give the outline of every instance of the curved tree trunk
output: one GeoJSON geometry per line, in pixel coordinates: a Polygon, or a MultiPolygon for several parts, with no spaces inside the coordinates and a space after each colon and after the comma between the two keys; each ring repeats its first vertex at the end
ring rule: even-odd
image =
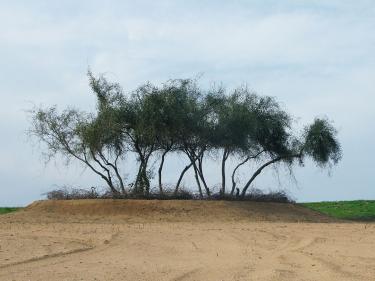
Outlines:
{"type": "Polygon", "coordinates": [[[269,161],[264,164],[259,168],[256,171],[249,180],[244,187],[241,193],[241,197],[244,197],[248,188],[257,176],[261,173],[263,169],[272,164],[281,160],[282,158],[280,157],[278,157],[274,159],[270,161],[269,161]]]}
{"type": "Polygon", "coordinates": [[[75,153],[73,151],[69,146],[67,143],[64,143],[65,148],[67,151],[69,153],[75,158],[84,163],[95,173],[98,175],[106,182],[110,189],[113,194],[118,193],[118,192],[113,185],[111,179],[106,177],[104,174],[97,170],[94,166],[89,163],[87,156],[85,152],[83,152],[83,158],[79,156],[75,153]]]}
{"type": "Polygon", "coordinates": [[[300,154],[294,154],[296,155],[283,156],[285,157],[280,156],[267,162],[260,167],[259,167],[246,184],[243,189],[241,193],[241,195],[242,199],[245,195],[247,190],[251,184],[255,179],[262,171],[263,169],[272,164],[282,160],[285,159],[298,157],[302,157],[301,156],[300,154]]]}
{"type": "Polygon", "coordinates": [[[206,192],[209,197],[210,195],[210,191],[208,188],[204,178],[202,166],[202,163],[204,151],[203,148],[197,156],[195,149],[190,149],[187,145],[183,150],[190,160],[192,165],[193,165],[196,181],[199,189],[200,196],[203,197],[203,195],[200,180],[201,180],[204,186],[206,192]],[[196,163],[197,159],[198,161],[198,166],[196,163]]]}
{"type": "Polygon", "coordinates": [[[109,165],[111,165],[111,168],[112,166],[114,170],[119,182],[120,186],[120,187],[122,194],[126,194],[125,187],[122,179],[119,173],[118,169],[116,165],[112,165],[110,162],[109,165]]]}
{"type": "Polygon", "coordinates": [[[139,164],[139,166],[136,178],[134,185],[134,193],[139,194],[139,193],[143,193],[142,187],[138,185],[140,184],[139,183],[141,179],[141,175],[143,167],[142,167],[143,165],[141,161],[139,164]]]}
{"type": "Polygon", "coordinates": [[[104,162],[106,165],[111,167],[114,171],[119,182],[121,191],[122,194],[126,194],[125,187],[121,176],[120,175],[117,164],[118,157],[121,155],[117,155],[116,160],[115,159],[114,164],[108,161],[106,157],[101,153],[100,152],[100,157],[104,162]]]}
{"type": "Polygon", "coordinates": [[[91,156],[96,163],[107,173],[107,177],[102,177],[107,183],[110,188],[110,189],[113,194],[117,194],[119,193],[117,189],[115,187],[112,181],[110,170],[103,165],[100,161],[101,160],[97,159],[93,151],[90,150],[90,152],[91,156]]]}
{"type": "Polygon", "coordinates": [[[174,193],[177,194],[179,189],[179,187],[183,178],[184,174],[188,171],[193,164],[192,161],[190,164],[185,167],[181,173],[176,185],[174,193]]]}
{"type": "Polygon", "coordinates": [[[210,191],[205,180],[203,172],[203,166],[202,161],[203,163],[203,157],[204,153],[202,153],[200,157],[198,159],[198,174],[202,182],[206,192],[207,196],[210,196],[210,191]]]}
{"type": "Polygon", "coordinates": [[[136,181],[134,186],[134,190],[136,194],[146,194],[146,196],[149,192],[149,182],[147,174],[147,161],[141,161],[138,171],[137,178],[136,176],[136,181]]]}
{"type": "Polygon", "coordinates": [[[147,173],[147,165],[148,159],[147,159],[144,164],[143,169],[142,176],[142,180],[144,187],[144,193],[145,195],[149,195],[150,189],[150,184],[149,179],[147,173]]]}
{"type": "Polygon", "coordinates": [[[154,145],[149,146],[142,149],[137,142],[134,145],[139,158],[140,164],[139,168],[134,187],[134,191],[139,194],[149,195],[150,184],[147,173],[147,167],[148,161],[150,157],[154,150],[154,145]]]}
{"type": "MultiPolygon", "coordinates": [[[[264,152],[265,152],[265,150],[261,150],[256,154],[252,156],[249,156],[246,158],[236,166],[232,173],[232,189],[230,194],[231,194],[232,197],[236,188],[235,175],[236,171],[243,165],[251,159],[255,159],[256,158],[264,152]]],[[[236,197],[238,197],[238,194],[236,194],[236,197]]],[[[237,193],[239,193],[238,191],[237,189],[237,193]]]]}
{"type": "Polygon", "coordinates": [[[222,186],[220,192],[221,195],[223,195],[225,194],[226,180],[225,167],[226,161],[229,155],[229,151],[226,149],[224,149],[222,160],[221,170],[222,178],[222,186]]]}
{"type": "Polygon", "coordinates": [[[232,181],[232,188],[230,194],[232,197],[233,195],[236,187],[236,183],[234,177],[235,179],[235,174],[238,169],[239,168],[243,165],[250,160],[250,157],[247,157],[244,161],[240,162],[235,168],[232,173],[231,179],[232,181]]]}
{"type": "Polygon", "coordinates": [[[203,198],[203,195],[201,186],[198,175],[198,170],[196,165],[194,161],[193,164],[195,175],[195,177],[199,191],[200,197],[203,198]]]}
{"type": "Polygon", "coordinates": [[[165,159],[165,157],[169,150],[165,150],[163,153],[161,158],[161,162],[159,166],[158,173],[159,189],[160,194],[163,194],[162,179],[162,171],[165,159]]]}

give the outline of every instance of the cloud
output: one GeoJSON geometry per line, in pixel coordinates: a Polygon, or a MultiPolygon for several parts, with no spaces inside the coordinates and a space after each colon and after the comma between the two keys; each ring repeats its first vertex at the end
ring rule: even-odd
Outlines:
{"type": "MultiPolygon", "coordinates": [[[[372,1],[270,1],[203,1],[72,1],[16,1],[0,4],[0,58],[2,65],[0,72],[0,117],[7,122],[0,122],[0,130],[7,136],[0,139],[0,165],[4,179],[0,181],[0,191],[7,196],[0,198],[0,204],[38,199],[40,192],[57,182],[63,182],[64,177],[52,167],[45,172],[38,156],[23,137],[28,125],[24,111],[31,103],[48,105],[57,104],[62,108],[72,104],[85,110],[95,109],[95,101],[88,88],[86,74],[88,66],[96,73],[105,73],[110,79],[120,82],[127,91],[148,80],[158,83],[171,78],[191,77],[203,72],[202,84],[206,85],[216,80],[230,87],[245,83],[260,93],[275,96],[300,120],[300,124],[308,123],[317,115],[326,115],[335,121],[344,145],[344,159],[333,179],[326,179],[324,175],[316,176],[316,170],[309,167],[300,173],[302,191],[295,191],[301,199],[316,198],[331,199],[343,189],[347,190],[345,198],[355,198],[361,195],[374,198],[372,175],[364,168],[356,174],[369,178],[363,185],[360,194],[351,184],[349,170],[355,169],[350,163],[369,163],[370,156],[365,153],[355,154],[356,147],[371,151],[371,144],[366,141],[364,149],[361,139],[373,139],[375,135],[372,124],[374,117],[375,56],[373,50],[375,43],[375,8],[372,1]],[[28,199],[17,199],[16,194],[21,193],[29,187],[28,199]],[[14,175],[19,175],[13,190],[7,187],[14,175]]],[[[69,177],[84,185],[93,178],[87,172],[81,179],[80,174],[70,171],[69,177]]],[[[269,181],[269,186],[275,184],[268,175],[264,182],[269,181]]],[[[216,174],[215,166],[207,172],[212,175],[216,174]]],[[[173,179],[175,171],[169,171],[169,177],[173,179]]]]}

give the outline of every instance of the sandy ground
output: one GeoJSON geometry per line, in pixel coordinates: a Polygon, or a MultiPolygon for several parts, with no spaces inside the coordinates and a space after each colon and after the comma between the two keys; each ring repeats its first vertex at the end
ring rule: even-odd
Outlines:
{"type": "Polygon", "coordinates": [[[25,210],[12,214],[0,216],[0,280],[145,280],[312,280],[375,280],[375,224],[353,223],[333,221],[318,214],[293,205],[237,202],[133,201],[86,201],[36,202],[25,210]]]}

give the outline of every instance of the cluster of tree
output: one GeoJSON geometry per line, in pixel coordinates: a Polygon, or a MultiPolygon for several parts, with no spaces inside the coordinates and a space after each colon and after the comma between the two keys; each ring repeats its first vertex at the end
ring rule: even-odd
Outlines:
{"type": "Polygon", "coordinates": [[[163,168],[167,154],[174,154],[187,159],[186,165],[180,174],[173,191],[178,194],[183,177],[190,168],[193,172],[200,196],[210,196],[212,191],[207,183],[204,172],[204,161],[208,156],[221,160],[221,195],[244,196],[256,177],[267,167],[277,163],[292,167],[294,163],[303,164],[305,157],[309,157],[320,166],[330,166],[337,163],[341,157],[341,150],[336,130],[326,118],[316,118],[311,125],[306,126],[302,134],[296,137],[292,130],[292,117],[283,110],[274,98],[266,96],[259,96],[242,86],[228,93],[221,87],[204,90],[198,86],[195,80],[185,79],[171,80],[159,86],[146,83],[130,93],[124,93],[119,84],[109,82],[102,76],[96,77],[89,72],[90,86],[97,99],[97,109],[95,113],[87,113],[70,108],[58,113],[56,107],[44,108],[36,108],[32,110],[32,124],[30,132],[47,146],[46,154],[50,157],[60,155],[80,161],[105,181],[111,191],[116,194],[133,193],[147,195],[150,191],[150,178],[152,174],[149,162],[151,157],[159,156],[158,181],[160,193],[163,193],[163,168]],[[138,167],[134,180],[126,184],[121,169],[126,169],[126,158],[131,152],[136,155],[138,167]],[[239,187],[236,181],[236,174],[240,167],[253,160],[259,167],[252,172],[244,185],[239,187]],[[226,186],[227,169],[226,164],[229,157],[238,162],[231,173],[231,187],[226,186]]]}

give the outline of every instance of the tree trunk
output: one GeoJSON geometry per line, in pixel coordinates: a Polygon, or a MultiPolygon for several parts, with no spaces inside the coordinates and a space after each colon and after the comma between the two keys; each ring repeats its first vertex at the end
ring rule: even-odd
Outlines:
{"type": "MultiPolygon", "coordinates": [[[[118,192],[113,185],[111,179],[106,177],[104,174],[97,170],[94,166],[89,163],[86,152],[84,150],[83,154],[83,158],[79,156],[75,153],[73,151],[70,147],[68,143],[64,142],[63,144],[68,153],[72,155],[73,157],[86,164],[92,171],[98,175],[104,180],[105,180],[111,191],[111,192],[115,194],[118,193],[118,192]]],[[[90,151],[91,154],[94,152],[90,151]]]]}
{"type": "Polygon", "coordinates": [[[125,196],[126,193],[124,184],[122,179],[117,168],[117,166],[115,170],[115,171],[119,181],[122,194],[124,194],[125,196]]]}
{"type": "Polygon", "coordinates": [[[140,160],[140,164],[137,175],[134,188],[135,189],[135,193],[140,194],[148,195],[149,193],[150,184],[147,173],[147,166],[150,155],[150,152],[148,155],[144,156],[140,154],[139,156],[140,160]]]}
{"type": "Polygon", "coordinates": [[[203,198],[203,194],[202,191],[201,186],[198,175],[198,170],[196,166],[195,162],[193,162],[194,171],[195,173],[195,177],[199,191],[200,197],[203,198]]]}
{"type": "Polygon", "coordinates": [[[108,186],[110,189],[112,193],[113,194],[117,194],[119,193],[117,189],[114,186],[110,176],[108,177],[106,177],[102,175],[100,176],[106,181],[108,186]]]}
{"type": "MultiPolygon", "coordinates": [[[[232,185],[231,196],[233,196],[234,192],[234,191],[236,188],[236,183],[234,179],[235,178],[235,174],[238,169],[239,168],[251,159],[255,159],[256,158],[265,151],[263,149],[256,154],[252,156],[248,156],[245,160],[238,164],[233,171],[232,176],[232,185]]],[[[238,191],[237,189],[237,193],[239,193],[238,191]]],[[[238,197],[238,195],[235,196],[238,197]]]]}
{"type": "Polygon", "coordinates": [[[179,188],[181,182],[184,175],[190,168],[193,164],[192,161],[190,164],[185,167],[181,173],[176,185],[174,193],[175,193],[175,196],[178,192],[179,188]]]}
{"type": "Polygon", "coordinates": [[[123,181],[119,173],[118,169],[115,165],[111,165],[111,166],[114,170],[117,177],[119,181],[120,187],[122,194],[126,194],[126,193],[123,181]]]}
{"type": "Polygon", "coordinates": [[[139,166],[138,171],[134,185],[134,193],[139,194],[139,193],[143,193],[142,187],[139,186],[139,183],[141,179],[142,167],[143,165],[141,161],[139,164],[139,166]]]}
{"type": "Polygon", "coordinates": [[[148,195],[149,194],[150,184],[147,174],[147,167],[148,161],[151,155],[154,150],[154,145],[141,149],[141,148],[137,142],[134,145],[134,146],[139,158],[140,164],[134,188],[136,193],[148,195]]]}
{"type": "Polygon", "coordinates": [[[300,154],[294,154],[296,155],[283,156],[285,157],[280,156],[267,162],[264,164],[257,170],[246,184],[243,189],[241,195],[242,199],[245,195],[247,190],[256,177],[261,173],[263,169],[272,164],[282,160],[285,159],[298,157],[302,157],[301,156],[300,154]]]}
{"type": "Polygon", "coordinates": [[[223,196],[225,193],[226,178],[225,169],[226,160],[227,160],[229,153],[227,149],[224,149],[222,160],[221,170],[222,178],[222,186],[220,192],[221,195],[223,196]]]}
{"type": "Polygon", "coordinates": [[[200,157],[198,159],[198,172],[200,179],[201,179],[206,192],[207,196],[210,196],[210,191],[205,180],[203,172],[203,164],[202,166],[203,158],[203,152],[200,157]]]}
{"type": "Polygon", "coordinates": [[[232,197],[233,195],[236,187],[236,183],[234,177],[235,179],[235,174],[239,167],[241,166],[250,160],[250,157],[247,157],[244,161],[240,162],[235,168],[232,173],[231,180],[232,178],[232,188],[230,194],[232,197]]]}
{"type": "Polygon", "coordinates": [[[276,162],[281,160],[282,158],[280,157],[278,157],[274,159],[270,161],[269,161],[264,164],[254,173],[250,179],[246,184],[243,189],[241,195],[242,198],[245,197],[246,192],[248,188],[257,176],[261,173],[263,169],[272,164],[276,162]]]}
{"type": "Polygon", "coordinates": [[[101,175],[102,177],[107,183],[110,188],[110,189],[113,194],[117,194],[119,193],[117,189],[114,187],[111,176],[110,170],[103,165],[100,161],[101,160],[97,159],[93,151],[91,150],[90,149],[90,153],[94,161],[107,173],[107,177],[101,175]]]}
{"type": "Polygon", "coordinates": [[[163,194],[162,179],[162,171],[165,158],[165,157],[168,152],[168,150],[165,150],[162,155],[161,162],[158,170],[159,182],[159,190],[160,194],[163,194]]]}
{"type": "Polygon", "coordinates": [[[121,177],[118,168],[117,163],[118,157],[121,155],[117,155],[116,159],[114,163],[114,164],[108,161],[102,153],[99,153],[99,155],[106,165],[111,167],[114,171],[119,182],[121,191],[122,194],[126,194],[125,187],[123,181],[121,177]]]}
{"type": "Polygon", "coordinates": [[[144,187],[143,186],[144,193],[146,196],[149,195],[150,189],[150,184],[147,173],[147,165],[148,159],[147,159],[144,164],[143,166],[142,177],[142,183],[144,187]]]}

